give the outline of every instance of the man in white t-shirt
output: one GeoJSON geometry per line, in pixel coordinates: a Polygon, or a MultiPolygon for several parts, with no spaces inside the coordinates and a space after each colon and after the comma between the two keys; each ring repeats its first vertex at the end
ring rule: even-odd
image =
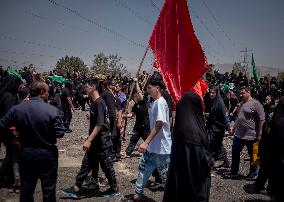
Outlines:
{"type": "Polygon", "coordinates": [[[168,106],[166,101],[161,95],[161,89],[163,88],[163,84],[161,80],[155,78],[151,78],[148,83],[147,88],[148,93],[154,100],[150,109],[149,113],[150,123],[150,127],[151,131],[147,138],[139,147],[139,152],[143,153],[139,165],[139,171],[136,183],[135,189],[135,193],[133,197],[133,201],[138,201],[142,199],[144,194],[143,190],[147,182],[153,171],[157,168],[158,171],[162,179],[163,185],[166,181],[167,175],[170,159],[171,145],[172,143],[170,131],[169,112],[168,106]]]}

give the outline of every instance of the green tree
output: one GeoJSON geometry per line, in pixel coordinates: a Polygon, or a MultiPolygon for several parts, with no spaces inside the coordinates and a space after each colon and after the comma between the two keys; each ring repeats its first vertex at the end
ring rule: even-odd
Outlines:
{"type": "Polygon", "coordinates": [[[66,56],[65,57],[58,60],[56,64],[55,70],[57,71],[59,75],[61,75],[65,77],[68,75],[66,74],[73,74],[74,72],[78,72],[82,75],[86,75],[88,73],[88,69],[86,65],[84,64],[83,60],[78,57],[70,56],[72,57],[66,56]]]}
{"type": "Polygon", "coordinates": [[[279,72],[277,76],[277,78],[280,82],[281,81],[284,79],[284,72],[279,72]]]}
{"type": "Polygon", "coordinates": [[[121,59],[123,59],[116,54],[114,55],[112,54],[108,55],[108,56],[103,53],[99,53],[94,55],[93,66],[90,68],[97,74],[102,74],[106,76],[118,76],[119,74],[123,76],[123,75],[127,75],[129,74],[127,70],[125,65],[121,63],[121,59]]]}

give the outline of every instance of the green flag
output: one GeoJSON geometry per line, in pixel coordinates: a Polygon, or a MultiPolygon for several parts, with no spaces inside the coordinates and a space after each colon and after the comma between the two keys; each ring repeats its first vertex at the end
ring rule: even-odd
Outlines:
{"type": "Polygon", "coordinates": [[[55,76],[57,75],[53,76],[49,76],[49,77],[52,81],[60,83],[63,83],[67,80],[65,78],[61,76],[55,76]]]}
{"type": "Polygon", "coordinates": [[[10,76],[14,76],[20,78],[21,78],[21,75],[13,68],[9,66],[7,69],[7,71],[10,76]]]}
{"type": "Polygon", "coordinates": [[[252,55],[252,59],[251,64],[253,68],[253,74],[255,82],[258,87],[259,84],[259,77],[257,71],[257,70],[254,59],[253,54],[252,55]]]}

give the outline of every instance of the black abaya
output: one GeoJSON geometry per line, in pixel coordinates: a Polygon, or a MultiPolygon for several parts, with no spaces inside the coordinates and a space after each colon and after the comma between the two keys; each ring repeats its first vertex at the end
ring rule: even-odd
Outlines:
{"type": "Polygon", "coordinates": [[[182,97],[180,101],[177,105],[175,124],[173,134],[173,140],[169,173],[163,200],[165,202],[177,202],[186,200],[194,202],[209,201],[210,185],[211,181],[210,174],[210,167],[213,166],[214,162],[208,151],[207,138],[203,116],[201,100],[197,94],[193,93],[188,93],[182,97]]]}

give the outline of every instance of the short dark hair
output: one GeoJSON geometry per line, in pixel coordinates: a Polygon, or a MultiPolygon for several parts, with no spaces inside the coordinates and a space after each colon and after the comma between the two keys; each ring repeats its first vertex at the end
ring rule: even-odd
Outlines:
{"type": "Polygon", "coordinates": [[[22,100],[26,98],[30,93],[30,92],[29,88],[25,87],[23,88],[19,88],[18,91],[18,95],[20,100],[22,100]]]}
{"type": "Polygon", "coordinates": [[[219,89],[219,87],[214,85],[213,85],[209,87],[209,90],[212,90],[216,92],[217,93],[219,89]]]}
{"type": "Polygon", "coordinates": [[[243,90],[249,93],[251,93],[251,91],[250,87],[246,86],[244,86],[240,88],[239,91],[243,90]]]}
{"type": "Polygon", "coordinates": [[[37,81],[33,82],[30,86],[30,96],[33,97],[39,96],[42,92],[43,91],[45,91],[45,87],[47,84],[45,82],[41,81],[37,81]]]}
{"type": "Polygon", "coordinates": [[[89,78],[88,80],[87,78],[86,84],[93,86],[95,86],[97,90],[99,93],[100,94],[101,94],[103,90],[102,87],[101,82],[96,78],[89,78]]]}
{"type": "Polygon", "coordinates": [[[154,86],[158,86],[162,89],[165,89],[165,86],[163,80],[161,78],[157,78],[153,77],[149,79],[147,83],[148,86],[149,84],[154,86]]]}

